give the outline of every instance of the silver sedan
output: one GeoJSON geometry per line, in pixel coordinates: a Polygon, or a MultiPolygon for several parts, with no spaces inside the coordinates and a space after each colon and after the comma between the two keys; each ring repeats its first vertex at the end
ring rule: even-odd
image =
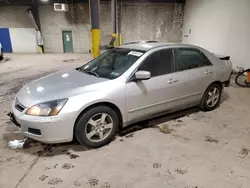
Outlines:
{"type": "Polygon", "coordinates": [[[59,143],[72,141],[74,137],[82,144],[91,148],[95,148],[100,147],[110,142],[117,132],[119,128],[127,126],[136,122],[151,118],[163,113],[168,113],[180,110],[194,106],[198,106],[202,109],[206,111],[212,110],[219,106],[222,91],[224,86],[229,84],[232,66],[230,62],[218,57],[202,48],[190,45],[159,43],[134,43],[115,48],[104,53],[83,66],[66,71],[62,71],[34,81],[28,84],[20,90],[13,101],[12,110],[9,114],[10,118],[20,129],[22,133],[26,136],[45,143],[59,143]]]}

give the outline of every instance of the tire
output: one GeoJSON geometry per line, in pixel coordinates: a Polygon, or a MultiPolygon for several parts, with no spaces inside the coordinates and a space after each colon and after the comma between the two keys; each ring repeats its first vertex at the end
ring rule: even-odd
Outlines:
{"type": "Polygon", "coordinates": [[[82,114],[77,122],[75,126],[74,134],[76,138],[80,143],[81,144],[89,148],[98,148],[110,143],[115,136],[117,132],[119,123],[119,120],[117,115],[115,111],[111,108],[107,106],[98,106],[91,108],[82,114]]]}
{"type": "Polygon", "coordinates": [[[4,60],[3,59],[3,55],[0,55],[0,61],[4,60]]]}
{"type": "Polygon", "coordinates": [[[210,111],[215,109],[220,105],[220,101],[222,92],[222,87],[218,84],[211,84],[207,89],[204,94],[200,104],[199,106],[202,110],[206,111],[210,111]],[[215,93],[217,94],[214,94],[215,93]]]}

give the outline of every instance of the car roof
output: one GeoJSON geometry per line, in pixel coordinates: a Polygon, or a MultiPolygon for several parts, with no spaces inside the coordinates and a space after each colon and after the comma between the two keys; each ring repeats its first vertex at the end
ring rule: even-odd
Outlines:
{"type": "Polygon", "coordinates": [[[197,46],[185,44],[175,43],[171,43],[157,42],[147,43],[143,43],[137,42],[139,43],[124,44],[126,45],[119,46],[119,48],[127,48],[137,50],[148,51],[152,49],[154,49],[160,47],[165,47],[163,46],[172,48],[185,47],[189,47],[198,48],[197,46]]]}

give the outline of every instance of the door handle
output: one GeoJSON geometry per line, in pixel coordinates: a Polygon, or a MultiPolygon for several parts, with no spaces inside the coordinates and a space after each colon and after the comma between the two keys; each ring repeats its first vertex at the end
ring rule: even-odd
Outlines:
{"type": "Polygon", "coordinates": [[[179,80],[175,80],[171,78],[168,82],[168,84],[171,84],[179,82],[177,81],[179,80]]]}
{"type": "Polygon", "coordinates": [[[207,70],[205,72],[206,75],[212,74],[214,72],[207,70]]]}

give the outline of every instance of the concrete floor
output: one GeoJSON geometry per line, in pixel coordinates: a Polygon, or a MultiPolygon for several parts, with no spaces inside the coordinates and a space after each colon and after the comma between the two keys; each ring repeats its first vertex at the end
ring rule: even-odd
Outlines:
{"type": "Polygon", "coordinates": [[[239,88],[234,85],[225,89],[220,107],[212,112],[205,113],[193,108],[182,112],[140,123],[122,131],[111,144],[100,149],[86,150],[76,143],[56,145],[44,145],[31,140],[26,141],[25,149],[12,150],[6,146],[9,140],[23,139],[23,137],[7,118],[6,113],[10,110],[11,100],[22,84],[57,70],[66,68],[75,67],[84,63],[91,56],[85,55],[8,55],[11,59],[0,64],[0,188],[57,188],[91,187],[104,188],[196,188],[250,188],[250,126],[249,122],[250,90],[239,88]]]}

